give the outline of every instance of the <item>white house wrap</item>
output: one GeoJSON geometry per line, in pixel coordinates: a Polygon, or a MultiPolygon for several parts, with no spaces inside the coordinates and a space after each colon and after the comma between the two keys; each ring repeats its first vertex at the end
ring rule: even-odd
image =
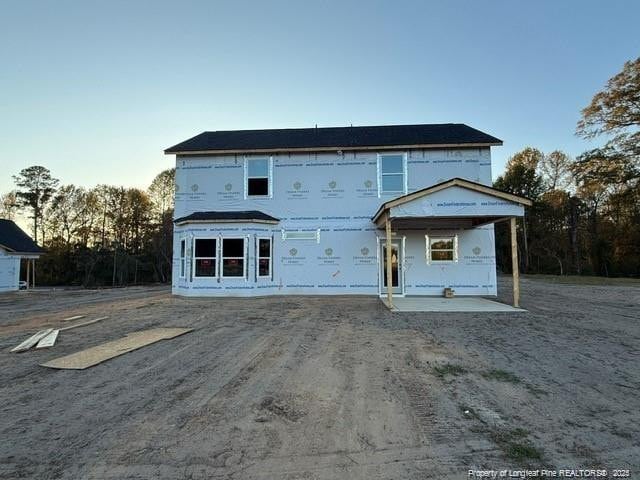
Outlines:
{"type": "Polygon", "coordinates": [[[342,129],[271,130],[205,133],[165,151],[176,155],[176,177],[173,292],[180,295],[207,296],[294,294],[381,294],[386,292],[385,231],[379,214],[389,215],[392,225],[392,286],[396,295],[440,295],[444,287],[453,287],[458,295],[496,295],[496,277],[493,222],[524,214],[523,204],[514,195],[507,199],[491,188],[490,146],[502,144],[499,140],[464,125],[439,126],[349,127],[342,129]],[[423,190],[434,185],[445,186],[431,193],[423,190]],[[457,176],[457,184],[446,183],[457,176]]]}

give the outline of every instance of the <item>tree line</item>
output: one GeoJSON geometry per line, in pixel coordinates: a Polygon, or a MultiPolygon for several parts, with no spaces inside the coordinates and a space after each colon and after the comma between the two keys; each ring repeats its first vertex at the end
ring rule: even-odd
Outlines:
{"type": "MultiPolygon", "coordinates": [[[[605,88],[594,96],[590,104],[583,110],[575,133],[584,138],[606,138],[605,144],[572,158],[560,151],[545,153],[531,146],[509,158],[504,174],[494,182],[494,187],[530,198],[534,202],[519,227],[520,269],[525,272],[539,273],[616,276],[639,276],[640,269],[640,58],[625,64],[621,72],[609,80],[605,88]]],[[[510,270],[509,237],[504,225],[496,227],[497,261],[504,271],[510,270]]]]}
{"type": "Polygon", "coordinates": [[[31,233],[34,240],[47,251],[38,262],[38,283],[48,285],[118,286],[140,283],[167,282],[171,279],[173,196],[175,188],[175,169],[169,169],[158,174],[147,190],[101,185],[88,189],[71,184],[62,185],[44,166],[33,166],[22,170],[13,177],[17,189],[0,197],[0,217],[14,219],[21,214],[27,215],[31,221],[31,233]]]}

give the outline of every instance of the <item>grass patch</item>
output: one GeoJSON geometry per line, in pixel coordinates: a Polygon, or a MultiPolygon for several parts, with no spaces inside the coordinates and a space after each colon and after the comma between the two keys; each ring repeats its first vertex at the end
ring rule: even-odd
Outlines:
{"type": "Polygon", "coordinates": [[[516,384],[521,382],[520,378],[514,374],[510,372],[504,370],[498,369],[494,369],[487,371],[480,373],[485,379],[501,381],[501,382],[512,383],[516,384]]]}
{"type": "Polygon", "coordinates": [[[505,431],[494,431],[491,436],[492,440],[504,451],[505,455],[511,459],[518,461],[531,460],[542,460],[542,452],[535,447],[527,438],[529,432],[521,428],[516,429],[505,431]]]}
{"type": "Polygon", "coordinates": [[[455,376],[459,376],[468,372],[464,367],[458,365],[450,364],[445,364],[443,365],[435,366],[434,370],[437,376],[443,378],[448,375],[455,376]]]}
{"type": "Polygon", "coordinates": [[[582,276],[572,275],[568,276],[552,275],[523,275],[527,280],[540,281],[548,283],[559,284],[586,285],[621,286],[636,286],[640,287],[640,279],[634,278],[614,277],[582,276]]]}
{"type": "Polygon", "coordinates": [[[542,456],[540,451],[533,446],[529,443],[509,443],[505,451],[506,455],[511,458],[515,460],[540,460],[542,456]]]}
{"type": "Polygon", "coordinates": [[[550,394],[546,391],[534,385],[528,384],[527,383],[526,387],[534,396],[538,397],[542,395],[548,395],[550,394]]]}

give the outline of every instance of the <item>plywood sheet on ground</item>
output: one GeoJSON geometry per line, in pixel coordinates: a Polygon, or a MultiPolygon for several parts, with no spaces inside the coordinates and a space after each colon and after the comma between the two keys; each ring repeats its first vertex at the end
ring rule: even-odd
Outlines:
{"type": "Polygon", "coordinates": [[[59,330],[53,330],[47,335],[42,338],[38,343],[35,348],[37,349],[46,348],[52,347],[55,343],[59,333],[59,330]]]}
{"type": "Polygon", "coordinates": [[[43,338],[50,334],[54,329],[45,329],[47,330],[42,330],[33,335],[12,349],[11,348],[11,352],[22,352],[28,350],[41,340],[43,338]]]}
{"type": "Polygon", "coordinates": [[[99,321],[110,318],[108,316],[104,316],[92,320],[67,326],[59,329],[61,331],[69,330],[75,328],[90,325],[99,321]]]}
{"type": "Polygon", "coordinates": [[[162,340],[176,337],[192,331],[192,329],[186,328],[157,328],[130,333],[125,337],[112,341],[69,355],[52,360],[41,365],[46,367],[60,369],[85,369],[110,359],[162,340]]]}

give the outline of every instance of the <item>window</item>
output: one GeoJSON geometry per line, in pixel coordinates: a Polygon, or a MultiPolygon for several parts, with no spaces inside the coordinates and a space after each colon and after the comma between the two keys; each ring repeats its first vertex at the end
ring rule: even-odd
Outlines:
{"type": "Polygon", "coordinates": [[[195,277],[216,277],[216,257],[217,239],[199,239],[195,239],[195,277]]]}
{"type": "Polygon", "coordinates": [[[258,277],[271,277],[272,261],[272,251],[271,238],[257,238],[258,244],[257,248],[258,252],[257,258],[258,266],[258,277]]]}
{"type": "Polygon", "coordinates": [[[458,259],[457,253],[458,245],[458,239],[456,234],[455,236],[439,237],[432,237],[426,236],[426,253],[427,263],[438,262],[456,262],[458,259]]]}
{"type": "Polygon", "coordinates": [[[380,174],[379,183],[379,193],[406,193],[406,182],[405,159],[405,154],[390,154],[388,155],[379,155],[379,170],[380,174]]]}
{"type": "Polygon", "coordinates": [[[246,159],[246,166],[245,170],[246,174],[246,193],[248,197],[251,196],[271,197],[271,158],[256,158],[254,159],[246,159]]]}
{"type": "Polygon", "coordinates": [[[186,263],[186,241],[187,240],[183,239],[180,242],[180,277],[183,278],[185,277],[186,263]]]}
{"type": "Polygon", "coordinates": [[[282,240],[314,240],[318,243],[320,243],[320,229],[310,231],[293,231],[282,230],[282,240]]]}
{"type": "Polygon", "coordinates": [[[222,277],[245,277],[245,242],[244,238],[224,238],[222,241],[222,277]]]}

